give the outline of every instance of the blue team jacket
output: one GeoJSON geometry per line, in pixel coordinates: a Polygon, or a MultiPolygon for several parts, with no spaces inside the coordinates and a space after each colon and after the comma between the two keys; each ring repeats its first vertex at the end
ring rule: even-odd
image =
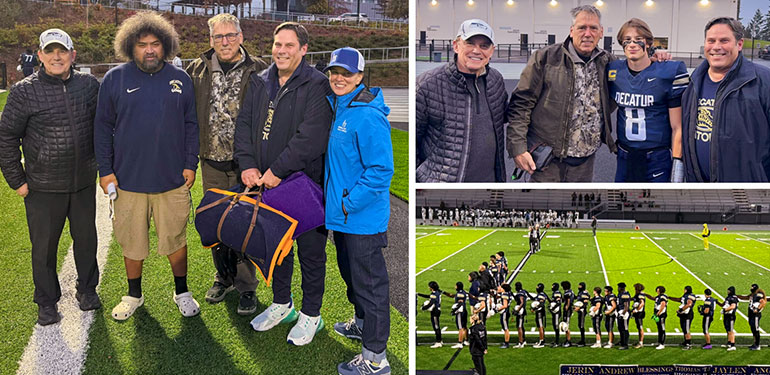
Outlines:
{"type": "Polygon", "coordinates": [[[362,83],[352,93],[339,97],[335,95],[326,96],[333,109],[334,115],[327,149],[325,171],[325,224],[328,229],[345,233],[364,235],[386,232],[390,214],[390,204],[389,189],[394,169],[392,145],[390,135],[390,125],[387,119],[390,110],[384,102],[381,90],[377,88],[366,88],[362,83]]]}

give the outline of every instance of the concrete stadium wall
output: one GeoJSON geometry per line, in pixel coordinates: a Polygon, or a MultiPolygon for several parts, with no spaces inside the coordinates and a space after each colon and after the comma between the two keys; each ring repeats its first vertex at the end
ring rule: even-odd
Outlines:
{"type": "MultiPolygon", "coordinates": [[[[493,27],[497,44],[520,44],[522,34],[528,34],[528,43],[547,43],[549,34],[555,35],[557,44],[568,37],[571,18],[568,12],[575,6],[587,4],[597,5],[595,0],[557,0],[554,6],[549,0],[416,0],[417,19],[416,23],[417,31],[426,31],[427,39],[454,39],[460,23],[465,19],[478,18],[485,20],[493,27]]],[[[668,37],[668,50],[679,52],[699,52],[703,42],[703,29],[708,20],[718,16],[737,16],[737,0],[710,0],[706,5],[699,0],[654,0],[650,6],[643,0],[604,0],[602,6],[597,6],[602,13],[602,23],[604,27],[604,36],[612,38],[614,51],[622,49],[615,39],[620,26],[629,19],[634,17],[642,19],[649,24],[655,37],[668,37]]]]}

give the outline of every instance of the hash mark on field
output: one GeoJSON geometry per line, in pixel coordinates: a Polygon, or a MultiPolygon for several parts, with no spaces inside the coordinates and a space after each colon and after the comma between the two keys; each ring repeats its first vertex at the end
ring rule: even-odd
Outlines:
{"type": "Polygon", "coordinates": [[[639,272],[637,273],[640,275],[643,273],[639,272]]]}
{"type": "Polygon", "coordinates": [[[534,270],[531,272],[535,273],[538,271],[534,270]]]}
{"type": "Polygon", "coordinates": [[[651,329],[650,328],[646,328],[646,331],[649,333],[651,333],[651,329]]]}
{"type": "Polygon", "coordinates": [[[677,328],[675,328],[675,332],[678,333],[680,333],[680,330],[677,328]]]}
{"type": "Polygon", "coordinates": [[[531,330],[531,332],[536,332],[536,328],[534,327],[532,327],[531,330]]]}
{"type": "Polygon", "coordinates": [[[572,273],[571,269],[569,272],[568,270],[568,274],[571,274],[572,273]]]}
{"type": "Polygon", "coordinates": [[[676,272],[672,272],[673,275],[676,275],[676,272]]]}
{"type": "Polygon", "coordinates": [[[711,275],[711,273],[709,272],[707,272],[707,275],[711,275]]]}
{"type": "Polygon", "coordinates": [[[746,274],[743,272],[740,273],[745,276],[746,274]]]}
{"type": "Polygon", "coordinates": [[[464,272],[464,269],[461,269],[460,272],[464,272]]]}
{"type": "Polygon", "coordinates": [[[440,330],[443,332],[447,330],[448,328],[449,327],[445,326],[440,330]]]}
{"type": "Polygon", "coordinates": [[[550,273],[554,273],[554,270],[551,270],[550,273]]]}
{"type": "Polygon", "coordinates": [[[723,272],[725,273],[723,274],[727,276],[729,274],[727,272],[723,272]]]}
{"type": "Polygon", "coordinates": [[[442,269],[442,272],[445,272],[446,270],[447,269],[442,269]]]}

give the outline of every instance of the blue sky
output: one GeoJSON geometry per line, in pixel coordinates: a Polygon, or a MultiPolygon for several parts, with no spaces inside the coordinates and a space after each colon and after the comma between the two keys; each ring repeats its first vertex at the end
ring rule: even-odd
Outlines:
{"type": "MultiPolygon", "coordinates": [[[[740,17],[744,24],[748,23],[748,22],[753,16],[758,8],[762,14],[767,14],[768,8],[770,8],[770,0],[741,0],[741,4],[740,17]]],[[[726,1],[724,0],[716,0],[719,1],[726,1]]]]}

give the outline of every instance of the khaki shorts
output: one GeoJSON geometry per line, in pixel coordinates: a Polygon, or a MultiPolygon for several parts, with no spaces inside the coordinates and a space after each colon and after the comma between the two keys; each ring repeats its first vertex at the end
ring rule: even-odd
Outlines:
{"type": "Polygon", "coordinates": [[[124,257],[134,260],[144,260],[149,254],[149,237],[150,219],[154,221],[158,239],[158,255],[169,255],[186,246],[186,228],[191,206],[189,191],[185,184],[178,188],[160,193],[139,193],[126,191],[118,188],[118,197],[114,203],[114,214],[113,225],[115,238],[122,248],[124,257]]]}

